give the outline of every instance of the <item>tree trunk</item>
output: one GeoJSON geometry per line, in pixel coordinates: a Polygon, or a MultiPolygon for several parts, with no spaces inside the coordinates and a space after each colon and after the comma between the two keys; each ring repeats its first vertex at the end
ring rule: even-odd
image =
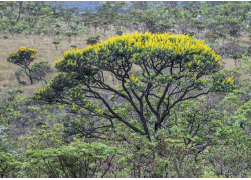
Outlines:
{"type": "Polygon", "coordinates": [[[23,1],[19,1],[19,15],[16,21],[17,23],[20,17],[23,3],[23,1]]]}

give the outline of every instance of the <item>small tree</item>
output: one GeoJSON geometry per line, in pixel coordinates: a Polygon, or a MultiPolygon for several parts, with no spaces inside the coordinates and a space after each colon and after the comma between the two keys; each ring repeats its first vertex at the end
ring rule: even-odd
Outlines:
{"type": "Polygon", "coordinates": [[[99,35],[94,37],[89,37],[87,40],[87,44],[90,45],[96,44],[99,40],[100,36],[99,35]]]}
{"type": "Polygon", "coordinates": [[[217,73],[222,69],[221,56],[217,54],[201,41],[184,35],[152,34],[148,32],[143,35],[136,31],[135,34],[129,34],[110,38],[105,42],[90,46],[85,49],[79,50],[78,48],[64,53],[64,58],[55,62],[55,67],[61,72],[53,79],[52,83],[39,90],[33,98],[41,103],[51,103],[72,104],[71,111],[76,113],[80,112],[88,112],[88,114],[109,120],[112,125],[115,120],[127,126],[130,130],[147,137],[150,142],[153,131],[157,132],[162,127],[162,123],[166,121],[172,109],[178,104],[183,101],[193,99],[212,92],[232,91],[237,87],[233,85],[232,77],[227,79],[223,73],[217,73]],[[125,103],[118,105],[105,100],[100,93],[106,91],[115,94],[116,98],[125,103]],[[106,72],[113,73],[120,85],[118,89],[110,86],[104,78],[106,72]],[[142,69],[137,77],[133,75],[132,68],[135,65],[142,69]],[[161,85],[165,85],[161,94],[158,90],[161,85]],[[207,81],[203,77],[207,76],[207,81]],[[132,118],[130,114],[134,115],[132,118]]]}
{"type": "Polygon", "coordinates": [[[36,49],[32,49],[24,47],[20,47],[18,51],[17,52],[9,53],[11,55],[7,58],[7,62],[10,62],[19,66],[20,66],[24,69],[26,74],[29,78],[30,79],[30,83],[33,84],[33,80],[31,74],[31,69],[29,67],[30,63],[34,61],[36,54],[38,51],[36,49]]]}
{"type": "Polygon", "coordinates": [[[66,31],[65,36],[67,36],[68,38],[69,44],[71,41],[72,32],[67,32],[66,31]]]}
{"type": "Polygon", "coordinates": [[[17,170],[22,164],[20,162],[16,161],[14,155],[10,154],[11,153],[0,152],[0,164],[1,162],[0,171],[0,177],[3,178],[6,176],[10,175],[12,173],[12,178],[15,178],[14,174],[13,173],[13,172],[17,171],[17,170]]]}
{"type": "Polygon", "coordinates": [[[55,33],[58,39],[59,39],[60,31],[56,31],[55,33]]]}
{"type": "Polygon", "coordinates": [[[76,49],[77,47],[77,45],[72,45],[69,47],[76,49]]]}
{"type": "Polygon", "coordinates": [[[121,30],[117,30],[116,33],[118,35],[122,35],[123,33],[123,31],[121,30]]]}
{"type": "Polygon", "coordinates": [[[234,58],[235,66],[237,69],[237,63],[238,59],[241,59],[242,57],[242,55],[238,53],[236,54],[235,54],[232,56],[231,57],[233,60],[234,58]]]}
{"type": "Polygon", "coordinates": [[[74,36],[75,40],[76,43],[76,38],[78,34],[77,32],[73,32],[72,35],[74,36]]]}
{"type": "Polygon", "coordinates": [[[26,84],[26,81],[23,81],[25,74],[24,69],[21,68],[19,69],[16,71],[15,70],[15,75],[18,82],[18,83],[22,84],[26,84]],[[21,79],[22,76],[22,81],[21,79]]]}
{"type": "Polygon", "coordinates": [[[124,153],[120,149],[113,147],[108,147],[107,145],[100,143],[94,143],[90,144],[83,142],[78,141],[80,140],[75,139],[76,141],[69,146],[63,145],[59,148],[48,148],[44,150],[31,150],[27,152],[27,156],[32,158],[31,165],[40,166],[43,168],[45,173],[52,177],[56,178],[60,177],[71,178],[82,178],[97,177],[98,173],[102,172],[101,177],[103,177],[107,173],[109,169],[112,164],[112,160],[114,159],[116,155],[123,155],[124,153]]]}
{"type": "Polygon", "coordinates": [[[35,63],[31,68],[30,73],[31,71],[31,77],[36,80],[42,81],[47,84],[47,80],[46,82],[45,77],[47,74],[52,72],[51,68],[48,64],[48,62],[38,62],[40,63],[35,63]]]}
{"type": "Polygon", "coordinates": [[[56,41],[51,43],[55,44],[55,47],[57,51],[57,47],[59,43],[60,42],[56,41]]]}

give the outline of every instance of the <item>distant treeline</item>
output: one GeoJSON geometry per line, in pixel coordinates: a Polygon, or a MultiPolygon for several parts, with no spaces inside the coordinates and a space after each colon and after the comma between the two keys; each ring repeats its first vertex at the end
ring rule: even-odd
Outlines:
{"type": "MultiPolygon", "coordinates": [[[[107,1],[57,1],[58,3],[62,3],[66,5],[69,8],[77,7],[79,8],[79,12],[88,11],[92,12],[96,12],[100,6],[106,2],[107,1]]],[[[178,5],[181,6],[182,6],[188,3],[193,3],[202,4],[209,3],[213,5],[213,6],[220,2],[218,1],[178,1],[178,5]]],[[[159,1],[146,1],[150,4],[152,3],[156,3],[159,1]]],[[[125,1],[126,3],[131,4],[131,1],[125,1]]]]}
{"type": "MultiPolygon", "coordinates": [[[[97,12],[100,6],[106,2],[107,1],[42,1],[39,3],[49,3],[53,4],[56,2],[62,5],[66,8],[71,8],[78,7],[78,11],[80,12],[84,12],[88,11],[93,12],[97,12]]],[[[208,3],[214,6],[222,2],[220,1],[177,1],[177,3],[179,6],[183,6],[189,3],[195,3],[201,5],[208,3]]],[[[162,1],[147,1],[148,4],[155,4],[160,2],[162,1]]],[[[131,4],[132,1],[125,1],[126,3],[131,4]]],[[[34,2],[32,1],[25,1],[25,3],[34,2]]],[[[37,4],[40,1],[36,1],[37,4]]],[[[245,3],[245,1],[241,1],[244,3],[245,3]]],[[[1,0],[0,2],[2,2],[1,0]]]]}

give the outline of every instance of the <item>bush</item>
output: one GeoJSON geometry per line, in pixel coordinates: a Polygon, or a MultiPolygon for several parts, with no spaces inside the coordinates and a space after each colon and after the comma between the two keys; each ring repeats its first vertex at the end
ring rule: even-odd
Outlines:
{"type": "Polygon", "coordinates": [[[117,30],[116,33],[118,35],[122,35],[123,33],[123,31],[121,30],[117,30]]]}
{"type": "Polygon", "coordinates": [[[206,38],[208,39],[210,43],[214,43],[215,41],[218,37],[217,35],[212,32],[208,31],[206,34],[206,38]]]}
{"type": "Polygon", "coordinates": [[[95,37],[89,37],[87,40],[87,44],[89,45],[90,44],[91,45],[96,44],[99,40],[100,36],[99,35],[95,37]]]}
{"type": "Polygon", "coordinates": [[[4,39],[8,39],[9,37],[5,35],[4,34],[4,39]]]}
{"type": "Polygon", "coordinates": [[[71,45],[70,47],[75,49],[79,46],[76,45],[71,45]]]}
{"type": "Polygon", "coordinates": [[[39,121],[36,123],[36,127],[37,127],[44,125],[48,125],[43,121],[39,121]]]}

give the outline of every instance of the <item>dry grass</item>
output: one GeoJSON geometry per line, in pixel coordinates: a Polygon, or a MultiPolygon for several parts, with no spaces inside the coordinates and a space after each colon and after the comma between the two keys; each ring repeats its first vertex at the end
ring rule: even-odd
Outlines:
{"type": "MultiPolygon", "coordinates": [[[[57,70],[53,66],[54,62],[63,55],[65,51],[69,50],[71,45],[77,45],[81,49],[87,47],[86,41],[88,37],[97,35],[101,35],[100,40],[106,40],[110,36],[116,36],[114,29],[115,28],[111,28],[105,35],[103,32],[94,32],[91,28],[90,33],[79,36],[77,38],[73,37],[70,43],[68,42],[68,38],[64,37],[62,40],[58,40],[57,37],[53,37],[32,35],[26,38],[22,36],[15,36],[9,39],[1,39],[0,44],[0,98],[4,93],[1,91],[8,89],[20,88],[24,90],[24,94],[28,95],[32,94],[38,90],[38,88],[42,87],[42,83],[40,82],[33,85],[28,85],[24,86],[18,83],[15,76],[15,71],[19,69],[20,67],[7,62],[7,57],[9,56],[9,52],[17,52],[20,47],[24,47],[36,49],[38,50],[35,61],[30,65],[32,65],[36,62],[45,61],[49,63],[53,69],[53,73],[48,75],[46,79],[50,79],[57,74],[57,70]],[[56,51],[55,45],[51,42],[58,41],[60,42],[56,51]],[[7,84],[7,88],[3,88],[3,84],[7,84]]],[[[108,73],[106,73],[107,82],[113,87],[117,87],[117,83],[112,83],[112,76],[108,73]]],[[[129,33],[133,33],[127,30],[123,32],[129,33]]],[[[24,79],[29,83],[28,78],[24,79]]]]}
{"type": "Polygon", "coordinates": [[[229,58],[226,58],[222,60],[225,64],[224,67],[224,69],[230,69],[235,68],[235,63],[233,59],[229,58]]]}
{"type": "MultiPolygon", "coordinates": [[[[53,67],[54,61],[61,57],[65,51],[69,50],[71,45],[77,45],[81,49],[87,46],[86,42],[87,38],[96,35],[101,35],[100,40],[106,40],[110,36],[115,36],[114,28],[112,28],[104,35],[103,31],[97,33],[89,29],[89,34],[82,35],[77,37],[76,40],[73,36],[71,43],[68,42],[68,38],[64,37],[62,40],[58,40],[57,37],[40,36],[32,35],[27,37],[21,36],[15,36],[10,39],[1,39],[0,44],[0,97],[4,95],[3,90],[10,89],[14,89],[19,88],[24,90],[24,95],[30,95],[37,91],[41,87],[43,86],[41,82],[39,82],[33,85],[27,85],[25,86],[18,83],[15,76],[15,71],[20,68],[20,67],[7,62],[7,57],[9,56],[9,52],[16,52],[20,47],[24,47],[31,48],[39,50],[38,51],[35,62],[45,61],[49,63],[53,68],[53,73],[48,75],[46,79],[50,79],[57,74],[57,70],[53,67]],[[54,41],[59,41],[60,43],[56,52],[55,46],[52,42],[54,41]],[[3,88],[3,84],[7,84],[7,88],[3,88]]],[[[112,81],[112,75],[105,71],[106,82],[112,87],[117,88],[119,83],[112,81]]],[[[226,70],[235,67],[234,61],[231,59],[225,59],[222,61],[226,62],[225,66],[226,70]]],[[[141,67],[133,66],[132,70],[140,70],[141,67]]],[[[122,30],[126,33],[133,33],[127,30],[122,30]]],[[[246,40],[245,36],[242,40],[246,40]]]]}

